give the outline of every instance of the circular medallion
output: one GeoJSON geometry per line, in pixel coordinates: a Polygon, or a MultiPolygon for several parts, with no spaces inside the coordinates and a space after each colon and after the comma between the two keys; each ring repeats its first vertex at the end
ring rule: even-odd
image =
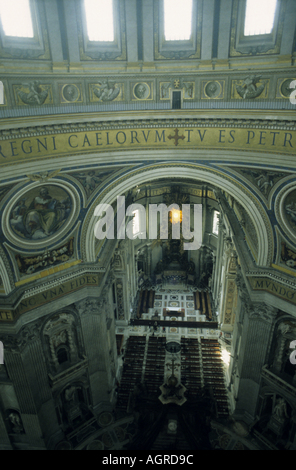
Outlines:
{"type": "Polygon", "coordinates": [[[22,193],[18,193],[12,197],[10,202],[6,207],[3,213],[2,221],[3,231],[6,237],[18,246],[31,249],[49,245],[56,240],[60,241],[64,233],[68,230],[76,212],[79,207],[78,200],[78,195],[74,195],[72,188],[56,183],[34,185],[22,193]]]}
{"type": "Polygon", "coordinates": [[[283,203],[283,208],[285,216],[291,228],[296,235],[296,189],[292,191],[291,191],[286,197],[283,203]]]}
{"type": "Polygon", "coordinates": [[[290,85],[293,80],[291,79],[287,79],[282,83],[280,87],[280,91],[283,97],[289,98],[291,94],[292,90],[292,88],[290,88],[290,85]]]}
{"type": "Polygon", "coordinates": [[[103,444],[106,447],[112,447],[113,445],[113,441],[110,434],[107,432],[106,432],[101,436],[103,444]]]}
{"type": "Polygon", "coordinates": [[[296,243],[296,190],[295,183],[291,183],[288,187],[286,186],[280,191],[276,198],[275,205],[275,211],[276,217],[281,227],[285,234],[292,242],[296,243]]]}
{"type": "Polygon", "coordinates": [[[149,97],[150,93],[150,88],[146,83],[142,82],[137,84],[134,86],[134,94],[137,99],[142,100],[146,99],[149,97]]]}
{"type": "Polygon", "coordinates": [[[63,96],[65,100],[70,102],[74,102],[78,100],[80,94],[79,90],[77,86],[73,84],[68,84],[63,87],[62,92],[63,96]]]}
{"type": "Polygon", "coordinates": [[[102,441],[98,440],[94,440],[94,441],[87,445],[87,450],[104,450],[104,445],[102,441]]]}
{"type": "Polygon", "coordinates": [[[165,347],[166,349],[169,353],[179,353],[181,349],[181,347],[180,343],[173,341],[169,341],[171,342],[166,343],[165,347]]]}
{"type": "Polygon", "coordinates": [[[109,412],[104,412],[100,414],[98,420],[99,425],[103,427],[109,426],[112,422],[113,424],[113,415],[109,412]]]}
{"type": "Polygon", "coordinates": [[[56,446],[56,450],[71,450],[72,448],[72,444],[67,441],[63,441],[59,442],[56,446]]]}
{"type": "Polygon", "coordinates": [[[210,81],[212,82],[207,83],[204,90],[207,97],[211,98],[215,98],[219,96],[221,92],[221,85],[219,82],[215,81],[210,81]]]}

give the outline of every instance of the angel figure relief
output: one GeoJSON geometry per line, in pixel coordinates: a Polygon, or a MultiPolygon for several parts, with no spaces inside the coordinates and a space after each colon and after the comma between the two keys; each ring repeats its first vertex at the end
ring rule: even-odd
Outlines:
{"type": "Polygon", "coordinates": [[[98,83],[100,86],[99,88],[95,88],[94,86],[93,90],[94,94],[102,101],[111,101],[113,100],[119,95],[120,91],[120,87],[115,83],[111,85],[108,80],[104,80],[98,83]]]}
{"type": "Polygon", "coordinates": [[[252,99],[258,97],[263,91],[265,87],[266,83],[265,80],[263,83],[259,84],[261,77],[261,75],[250,75],[250,76],[244,79],[242,85],[236,85],[236,89],[239,95],[244,99],[252,99]]]}
{"type": "Polygon", "coordinates": [[[35,81],[27,83],[24,83],[22,86],[29,89],[29,92],[27,92],[20,90],[17,92],[20,98],[25,104],[32,105],[42,105],[45,101],[48,96],[48,90],[44,89],[40,86],[40,82],[35,80],[35,81]]]}

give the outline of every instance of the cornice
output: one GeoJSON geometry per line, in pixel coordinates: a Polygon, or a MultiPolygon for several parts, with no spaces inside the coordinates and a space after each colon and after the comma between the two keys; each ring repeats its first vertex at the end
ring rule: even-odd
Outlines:
{"type": "Polygon", "coordinates": [[[91,274],[104,273],[107,271],[104,267],[92,264],[85,264],[79,268],[60,276],[53,279],[46,278],[46,281],[40,282],[36,281],[35,285],[28,288],[28,286],[20,287],[9,294],[11,295],[6,296],[1,299],[1,303],[4,304],[5,302],[5,308],[9,308],[9,304],[15,303],[15,297],[17,297],[17,304],[21,301],[43,292],[49,289],[53,289],[68,281],[74,280],[82,275],[87,274],[91,274]]]}
{"type": "Polygon", "coordinates": [[[294,282],[286,276],[283,274],[280,275],[276,273],[269,270],[264,271],[262,269],[258,270],[250,270],[245,273],[246,277],[251,278],[255,277],[268,278],[282,284],[286,286],[289,286],[293,288],[296,288],[296,282],[294,282]]]}
{"type": "Polygon", "coordinates": [[[126,112],[126,114],[116,118],[110,113],[100,117],[86,114],[78,119],[77,115],[70,117],[67,116],[67,121],[73,121],[65,123],[65,116],[52,116],[51,122],[40,126],[40,119],[36,123],[36,118],[32,118],[30,124],[26,118],[0,124],[0,140],[8,140],[12,138],[17,138],[32,137],[55,134],[61,134],[94,130],[102,130],[144,128],[156,128],[169,127],[173,128],[177,126],[198,128],[197,127],[217,128],[221,127],[230,128],[266,129],[271,130],[275,129],[291,131],[296,130],[296,123],[295,112],[276,112],[274,117],[270,111],[268,119],[265,114],[262,118],[262,111],[260,114],[243,112],[233,113],[232,111],[233,116],[225,118],[225,114],[216,111],[210,112],[208,110],[204,112],[200,111],[198,117],[193,117],[197,112],[189,112],[178,113],[178,117],[172,117],[169,113],[165,114],[162,111],[159,116],[157,112],[145,112],[145,118],[140,118],[137,112],[126,112]]]}

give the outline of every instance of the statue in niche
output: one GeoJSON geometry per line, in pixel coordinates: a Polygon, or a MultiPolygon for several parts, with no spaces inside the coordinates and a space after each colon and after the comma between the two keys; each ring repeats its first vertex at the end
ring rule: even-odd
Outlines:
{"type": "Polygon", "coordinates": [[[111,101],[115,99],[119,94],[120,92],[120,88],[116,83],[112,85],[110,85],[108,80],[104,80],[101,82],[99,82],[100,87],[98,88],[93,88],[93,91],[99,100],[104,101],[111,101]]]}
{"type": "Polygon", "coordinates": [[[89,416],[89,411],[85,402],[83,391],[83,387],[81,386],[70,385],[66,389],[62,395],[63,411],[62,415],[65,420],[70,426],[78,424],[89,416]]]}
{"type": "Polygon", "coordinates": [[[12,432],[16,434],[19,434],[24,432],[24,430],[19,413],[15,411],[11,411],[8,417],[12,427],[12,432]]]}
{"type": "Polygon", "coordinates": [[[56,348],[61,344],[65,344],[67,341],[67,335],[65,330],[64,330],[52,337],[52,341],[55,348],[56,348]]]}
{"type": "Polygon", "coordinates": [[[69,403],[74,402],[76,397],[75,391],[76,393],[76,388],[73,386],[72,386],[65,390],[65,400],[69,403]]]}
{"type": "Polygon", "coordinates": [[[244,79],[242,85],[236,85],[236,88],[239,95],[244,99],[253,99],[257,97],[262,93],[264,89],[266,84],[265,82],[258,85],[259,81],[260,83],[261,76],[257,75],[250,75],[250,76],[244,79]]]}
{"type": "Polygon", "coordinates": [[[289,418],[287,411],[287,408],[285,400],[283,398],[279,398],[277,401],[272,414],[273,417],[276,417],[276,419],[281,421],[285,421],[286,418],[289,418]]]}
{"type": "Polygon", "coordinates": [[[48,95],[48,90],[42,89],[41,85],[40,87],[40,82],[35,80],[35,81],[24,84],[22,85],[30,90],[27,93],[21,90],[17,91],[20,98],[25,104],[32,105],[42,105],[45,101],[48,95]]]}

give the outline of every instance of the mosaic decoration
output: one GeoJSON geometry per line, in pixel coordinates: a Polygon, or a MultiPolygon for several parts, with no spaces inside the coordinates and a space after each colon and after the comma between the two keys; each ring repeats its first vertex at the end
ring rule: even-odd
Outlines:
{"type": "Polygon", "coordinates": [[[11,186],[5,186],[1,188],[0,189],[0,203],[1,201],[7,193],[13,186],[14,185],[9,185],[11,186]]]}
{"type": "Polygon", "coordinates": [[[53,235],[63,226],[70,216],[72,208],[72,201],[67,191],[57,186],[51,185],[43,185],[30,190],[22,194],[10,212],[9,219],[10,227],[17,236],[24,239],[35,240],[45,239],[53,235]]]}
{"type": "Polygon", "coordinates": [[[193,328],[188,328],[187,330],[189,335],[190,334],[195,334],[193,335],[197,334],[197,329],[193,328]]]}
{"type": "Polygon", "coordinates": [[[169,327],[169,332],[172,333],[178,333],[178,328],[172,327],[170,329],[169,327]]]}
{"type": "Polygon", "coordinates": [[[108,176],[113,172],[111,171],[91,170],[89,171],[72,173],[73,176],[80,181],[84,188],[88,197],[92,194],[95,190],[104,180],[108,176]]]}
{"type": "Polygon", "coordinates": [[[288,173],[284,173],[268,171],[261,170],[257,171],[254,169],[246,170],[242,170],[238,168],[234,169],[239,172],[256,186],[265,197],[269,197],[268,196],[271,190],[278,181],[283,177],[288,175],[288,173]]]}
{"type": "Polygon", "coordinates": [[[178,300],[179,296],[177,295],[170,295],[170,300],[178,300]]]}
{"type": "Polygon", "coordinates": [[[290,226],[295,234],[296,234],[296,189],[295,189],[286,196],[284,203],[284,209],[286,217],[290,226]]]}
{"type": "Polygon", "coordinates": [[[194,302],[186,302],[186,307],[189,308],[194,308],[194,302]]]}
{"type": "Polygon", "coordinates": [[[288,267],[296,270],[296,251],[295,251],[288,247],[286,243],[284,242],[282,242],[281,251],[281,261],[288,266],[288,267]]]}
{"type": "Polygon", "coordinates": [[[19,270],[21,274],[32,274],[43,270],[46,268],[55,266],[68,261],[72,258],[74,251],[73,244],[74,246],[74,238],[71,238],[67,243],[58,248],[54,250],[45,250],[43,254],[36,256],[31,257],[27,256],[27,257],[19,255],[18,254],[15,256],[19,270]]]}

